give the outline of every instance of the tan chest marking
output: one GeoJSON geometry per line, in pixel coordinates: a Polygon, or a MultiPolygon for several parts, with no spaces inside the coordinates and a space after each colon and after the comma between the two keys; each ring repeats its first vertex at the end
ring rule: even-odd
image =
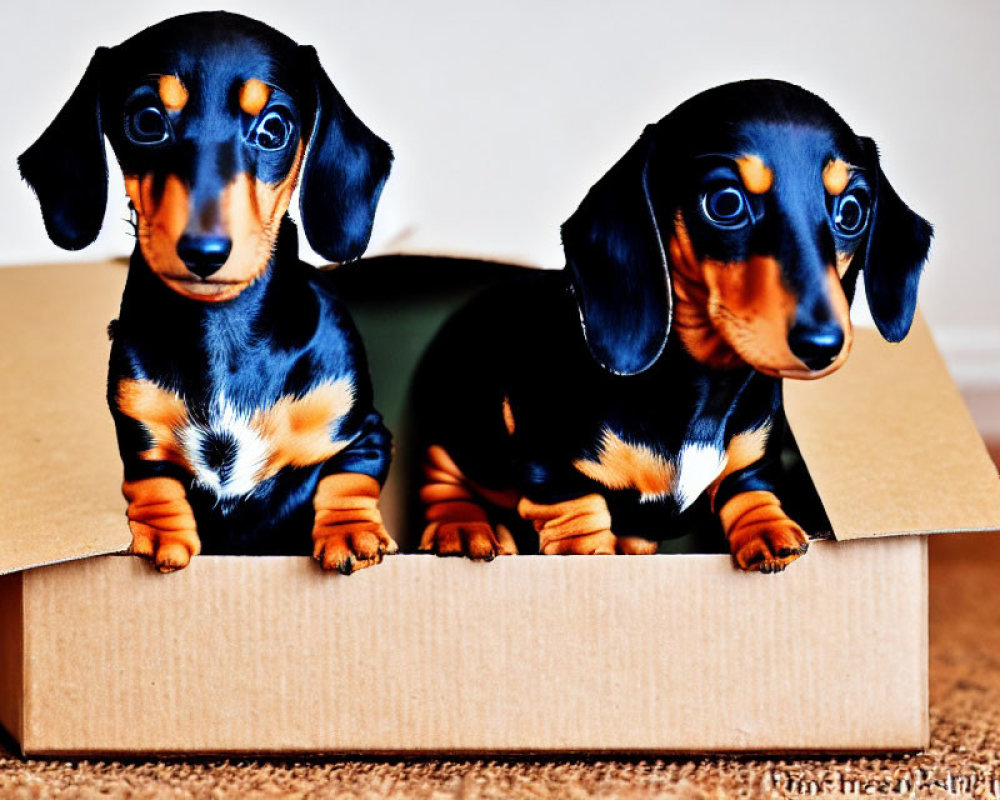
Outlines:
{"type": "Polygon", "coordinates": [[[243,413],[221,396],[213,400],[205,421],[193,419],[183,397],[147,379],[123,379],[118,384],[117,405],[122,413],[142,424],[151,440],[151,446],[139,454],[140,458],[151,461],[167,461],[184,467],[201,483],[221,497],[239,496],[251,492],[256,484],[274,476],[281,468],[310,466],[327,460],[348,445],[350,440],[333,439],[338,424],[354,404],[354,389],[351,380],[344,378],[318,386],[302,396],[283,396],[268,408],[243,413]],[[214,467],[206,463],[203,450],[213,437],[233,442],[234,449],[224,476],[214,467]]]}
{"type": "Polygon", "coordinates": [[[767,424],[759,428],[734,435],[727,446],[725,466],[717,478],[708,488],[709,495],[713,502],[717,491],[721,483],[728,475],[745,468],[759,460],[763,457],[771,430],[771,425],[767,424]]]}
{"type": "Polygon", "coordinates": [[[349,441],[331,440],[331,431],[334,425],[349,412],[354,402],[353,384],[346,378],[337,381],[319,386],[300,398],[285,395],[268,409],[255,412],[251,424],[271,446],[271,454],[261,480],[271,477],[285,466],[303,467],[319,463],[328,459],[344,448],[349,441]]]}
{"type": "Polygon", "coordinates": [[[178,464],[191,470],[178,435],[189,425],[187,408],[182,398],[177,394],[161,388],[154,382],[143,379],[121,379],[118,385],[116,404],[121,413],[141,423],[145,428],[153,445],[147,450],[139,454],[142,459],[152,461],[166,461],[178,464]]]}
{"type": "Polygon", "coordinates": [[[575,468],[588,477],[612,489],[637,489],[645,499],[654,499],[671,493],[675,477],[675,466],[671,461],[646,446],[627,443],[606,427],[599,442],[597,459],[577,459],[574,463],[575,468]]]}

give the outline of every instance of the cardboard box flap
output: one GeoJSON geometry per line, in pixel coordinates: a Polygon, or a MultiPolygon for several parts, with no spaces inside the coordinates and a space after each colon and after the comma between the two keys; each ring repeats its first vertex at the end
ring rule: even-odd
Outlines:
{"type": "Polygon", "coordinates": [[[1000,483],[996,469],[932,339],[924,319],[918,314],[908,338],[898,345],[885,342],[874,329],[856,329],[853,351],[845,366],[827,378],[810,382],[786,380],[784,386],[785,408],[789,423],[838,540],[905,534],[1000,530],[1000,483]]]}
{"type": "Polygon", "coordinates": [[[106,326],[117,314],[127,269],[121,263],[4,269],[0,275],[0,373],[3,377],[3,390],[0,394],[0,484],[9,488],[0,507],[0,574],[49,563],[126,550],[130,542],[118,481],[108,479],[121,473],[114,428],[104,401],[109,347],[106,326]]]}

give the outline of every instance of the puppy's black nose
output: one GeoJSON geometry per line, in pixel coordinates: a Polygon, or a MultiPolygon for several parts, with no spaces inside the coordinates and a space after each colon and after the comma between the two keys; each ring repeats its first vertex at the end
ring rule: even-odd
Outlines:
{"type": "Polygon", "coordinates": [[[177,252],[190,271],[202,278],[206,278],[220,269],[230,254],[232,242],[228,237],[213,235],[197,235],[183,234],[177,242],[177,252]]]}
{"type": "Polygon", "coordinates": [[[809,369],[815,371],[821,370],[831,365],[843,348],[844,342],[844,333],[838,325],[825,325],[817,327],[797,325],[791,329],[788,338],[789,346],[793,354],[809,369]]]}

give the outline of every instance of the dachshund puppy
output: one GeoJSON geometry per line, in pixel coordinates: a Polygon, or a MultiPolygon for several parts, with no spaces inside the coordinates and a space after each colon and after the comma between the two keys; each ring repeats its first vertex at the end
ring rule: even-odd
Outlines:
{"type": "Polygon", "coordinates": [[[919,277],[929,246],[932,227],[903,204],[883,174],[874,142],[856,135],[826,102],[796,85],[757,79],[722,86],[693,97],[653,126],[593,188],[562,229],[566,270],[541,272],[487,293],[452,319],[430,348],[417,381],[418,415],[426,450],[421,498],[427,518],[421,549],[485,559],[519,549],[508,520],[530,524],[531,545],[546,554],[653,553],[700,509],[718,517],[736,564],[744,570],[779,571],[806,551],[808,537],[783,509],[775,490],[782,378],[817,379],[838,370],[849,354],[852,337],[849,309],[857,277],[863,272],[870,309],[883,337],[894,342],[906,336],[914,314],[919,277]]]}
{"type": "Polygon", "coordinates": [[[362,343],[344,308],[320,275],[297,258],[297,232],[287,213],[293,189],[301,175],[301,219],[311,246],[331,261],[355,259],[367,247],[375,208],[392,161],[391,149],[353,114],[320,66],[316,53],[257,21],[217,11],[176,17],[146,29],[115,48],[98,48],[76,90],[43,135],[19,158],[22,175],[37,193],[49,237],[62,248],[79,249],[93,242],[103,222],[107,189],[104,135],[120,161],[137,233],[119,319],[113,323],[108,395],[121,453],[133,552],[151,558],[162,572],[183,568],[196,553],[255,554],[312,554],[324,567],[345,572],[374,564],[395,550],[376,505],[391,458],[391,438],[374,408],[362,343]]]}

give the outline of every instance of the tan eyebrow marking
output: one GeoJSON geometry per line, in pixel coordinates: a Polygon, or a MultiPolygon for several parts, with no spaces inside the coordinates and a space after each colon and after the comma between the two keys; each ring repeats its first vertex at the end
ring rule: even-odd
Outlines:
{"type": "Polygon", "coordinates": [[[772,187],[774,178],[773,171],[756,155],[751,154],[736,159],[741,178],[747,190],[754,194],[762,194],[766,192],[772,187]]]}
{"type": "Polygon", "coordinates": [[[822,177],[823,183],[826,190],[831,196],[839,196],[846,188],[850,178],[850,166],[844,161],[840,159],[833,159],[823,168],[822,177]]]}
{"type": "Polygon", "coordinates": [[[271,95],[271,88],[266,83],[255,78],[250,78],[241,86],[239,97],[239,103],[242,110],[252,116],[258,115],[267,103],[271,95]]]}
{"type": "Polygon", "coordinates": [[[163,75],[159,77],[158,86],[158,90],[159,96],[165,108],[169,111],[180,111],[186,104],[189,98],[189,93],[179,78],[175,75],[163,75]]]}

